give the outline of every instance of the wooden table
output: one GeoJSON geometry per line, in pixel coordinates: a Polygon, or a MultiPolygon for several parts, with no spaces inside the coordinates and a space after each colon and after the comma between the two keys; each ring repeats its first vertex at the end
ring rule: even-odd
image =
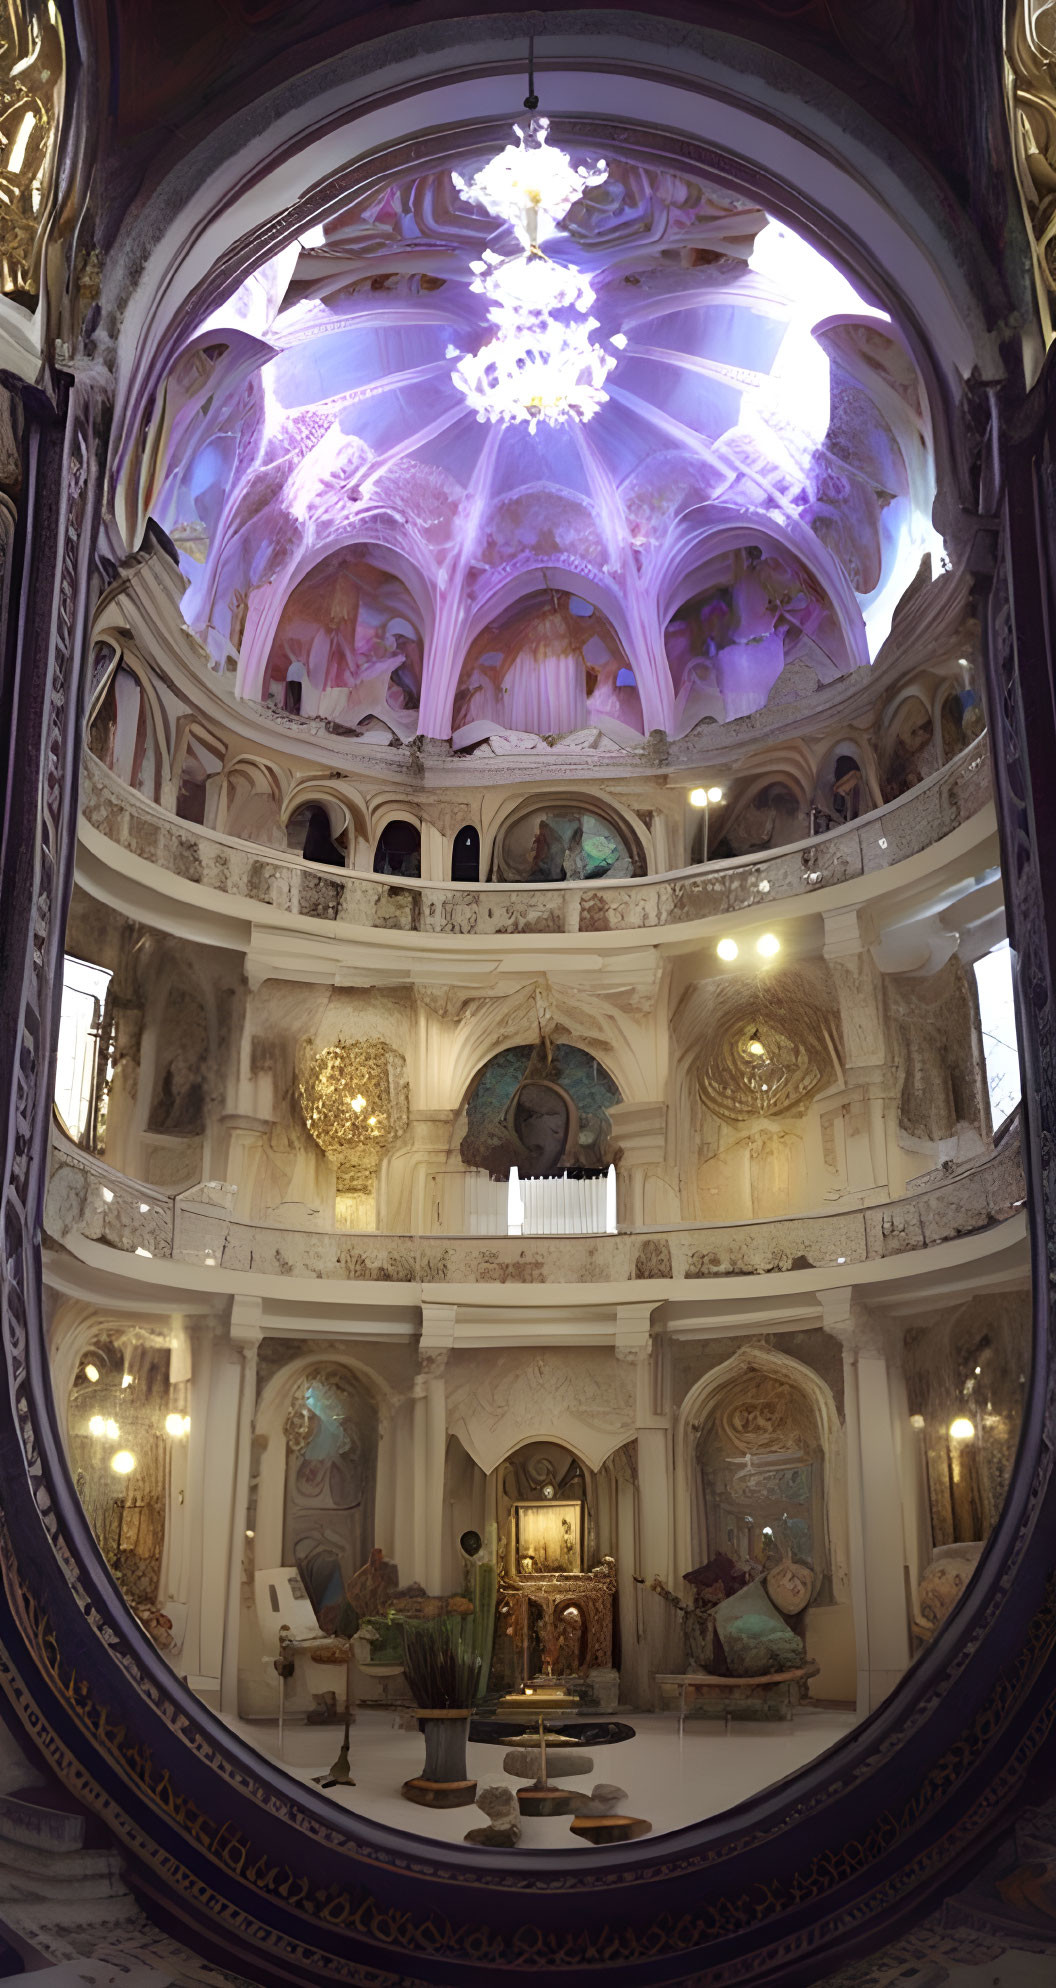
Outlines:
{"type": "MultiPolygon", "coordinates": [[[[746,1696],[755,1690],[786,1686],[786,1720],[791,1720],[793,1713],[793,1688],[803,1680],[817,1675],[820,1667],[817,1662],[812,1661],[800,1667],[781,1672],[748,1677],[731,1677],[699,1672],[666,1674],[654,1674],[657,1686],[679,1687],[679,1740],[682,1745],[686,1709],[686,1698],[688,1690],[720,1692],[746,1696]]],[[[730,1711],[727,1707],[725,1721],[725,1730],[729,1731],[730,1711]]]]}

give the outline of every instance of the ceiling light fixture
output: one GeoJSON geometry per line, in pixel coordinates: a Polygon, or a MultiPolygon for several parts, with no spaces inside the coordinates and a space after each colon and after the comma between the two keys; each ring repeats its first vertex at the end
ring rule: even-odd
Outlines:
{"type": "Polygon", "coordinates": [[[954,1419],[949,1426],[949,1436],[956,1441],[968,1441],[974,1439],[975,1433],[975,1427],[971,1420],[963,1417],[954,1419]]]}
{"type": "Polygon", "coordinates": [[[120,1450],[110,1458],[110,1469],[119,1475],[126,1476],[132,1473],[136,1466],[136,1458],[129,1450],[120,1450]]]}
{"type": "Polygon", "coordinates": [[[514,128],[518,144],[510,144],[468,180],[451,174],[458,193],[513,229],[521,252],[501,257],[489,248],[471,266],[475,279],[470,289],[487,300],[486,316],[493,334],[475,354],[462,354],[452,345],[446,356],[458,360],[451,377],[479,421],[527,423],[531,434],[541,422],[554,427],[571,417],[586,422],[608,398],[603,385],[627,339],[614,333],[608,350],[591,338],[599,323],[589,313],[595,301],[595,290],[585,273],[550,259],[540,247],[587,189],[601,184],[609,173],[604,159],[573,167],[568,155],[548,144],[549,120],[540,118],[514,128]]]}
{"type": "Polygon", "coordinates": [[[738,958],[739,948],[737,942],[731,938],[725,938],[719,941],[716,949],[719,958],[728,963],[738,958]]]}
{"type": "Polygon", "coordinates": [[[759,938],[756,943],[756,950],[763,958],[773,958],[780,950],[780,942],[774,933],[766,933],[759,938]]]}

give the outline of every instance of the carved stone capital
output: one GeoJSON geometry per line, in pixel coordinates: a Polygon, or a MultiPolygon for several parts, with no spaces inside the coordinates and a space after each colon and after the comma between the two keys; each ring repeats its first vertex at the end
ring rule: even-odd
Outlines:
{"type": "Polygon", "coordinates": [[[419,1352],[419,1377],[426,1381],[441,1378],[445,1371],[450,1349],[444,1347],[423,1349],[419,1352]]]}
{"type": "Polygon", "coordinates": [[[823,1328],[841,1344],[845,1359],[867,1357],[887,1359],[895,1349],[894,1337],[887,1321],[873,1313],[851,1287],[840,1287],[834,1290],[819,1293],[823,1328]]]}
{"type": "Polygon", "coordinates": [[[232,1345],[237,1347],[245,1358],[256,1353],[262,1337],[262,1300],[257,1297],[236,1295],[232,1298],[230,1322],[230,1337],[232,1345]]]}

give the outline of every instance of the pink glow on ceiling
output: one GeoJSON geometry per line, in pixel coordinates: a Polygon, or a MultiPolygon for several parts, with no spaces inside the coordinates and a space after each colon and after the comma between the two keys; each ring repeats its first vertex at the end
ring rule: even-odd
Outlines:
{"type": "MultiPolygon", "coordinates": [[[[287,679],[300,683],[300,712],[395,738],[555,734],[592,728],[618,748],[657,728],[679,737],[706,717],[729,719],[759,707],[788,663],[808,664],[822,683],[870,660],[922,555],[936,550],[930,523],[933,477],[924,393],[898,331],[813,249],[742,196],[619,156],[607,145],[608,177],[575,204],[547,243],[547,253],[590,276],[601,338],[627,337],[594,418],[542,430],[477,422],[452,379],[451,349],[466,351],[488,335],[471,267],[486,248],[508,254],[513,231],[459,196],[449,169],[419,173],[357,203],[264,266],[203,326],[174,365],[144,460],[159,465],[141,500],[176,541],[189,582],[184,615],[241,697],[283,703],[287,679]],[[574,639],[593,617],[592,649],[574,639]]],[[[463,174],[484,163],[484,150],[464,155],[463,174]]]]}

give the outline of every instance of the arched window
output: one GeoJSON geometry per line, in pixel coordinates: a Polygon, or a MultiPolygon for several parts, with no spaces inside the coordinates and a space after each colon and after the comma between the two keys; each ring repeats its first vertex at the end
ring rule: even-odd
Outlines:
{"type": "Polygon", "coordinates": [[[326,809],[320,803],[306,803],[290,816],[287,823],[287,848],[301,853],[305,861],[340,867],[345,867],[344,853],[334,838],[331,821],[326,809]]]}
{"type": "Polygon", "coordinates": [[[646,866],[643,851],[629,828],[617,818],[557,797],[551,800],[541,799],[515,813],[502,827],[496,839],[490,868],[493,881],[524,882],[593,881],[603,877],[616,878],[645,874],[646,866]]]}
{"type": "Polygon", "coordinates": [[[92,720],[89,732],[89,748],[123,783],[156,800],[159,768],[157,745],[149,707],[138,678],[125,664],[119,663],[92,720]]]}
{"type": "Polygon", "coordinates": [[[297,1566],[323,1632],[331,1634],[341,1609],[349,1579],[365,1564],[374,1542],[374,1512],[378,1431],[375,1404],[350,1372],[337,1366],[314,1369],[303,1376],[294,1389],[284,1426],[287,1448],[283,1552],[285,1564],[297,1566]]]}
{"type": "Polygon", "coordinates": [[[387,824],[378,840],[375,852],[373,868],[376,874],[410,878],[421,877],[421,833],[419,825],[399,819],[387,824]]]}
{"type": "Polygon", "coordinates": [[[221,772],[222,755],[196,734],[188,736],[176,801],[176,814],[180,818],[199,825],[205,824],[209,792],[208,782],[221,772]]]}
{"type": "Polygon", "coordinates": [[[809,1568],[815,1576],[815,1600],[827,1583],[829,1572],[825,1495],[825,1453],[815,1411],[807,1392],[788,1377],[745,1365],[715,1397],[700,1427],[696,1447],[699,1504],[696,1549],[709,1560],[720,1552],[748,1572],[786,1559],[809,1568]]]}
{"type": "Polygon", "coordinates": [[[480,876],[480,837],[476,827],[468,826],[460,830],[453,844],[451,876],[453,882],[477,883],[480,876]]]}

